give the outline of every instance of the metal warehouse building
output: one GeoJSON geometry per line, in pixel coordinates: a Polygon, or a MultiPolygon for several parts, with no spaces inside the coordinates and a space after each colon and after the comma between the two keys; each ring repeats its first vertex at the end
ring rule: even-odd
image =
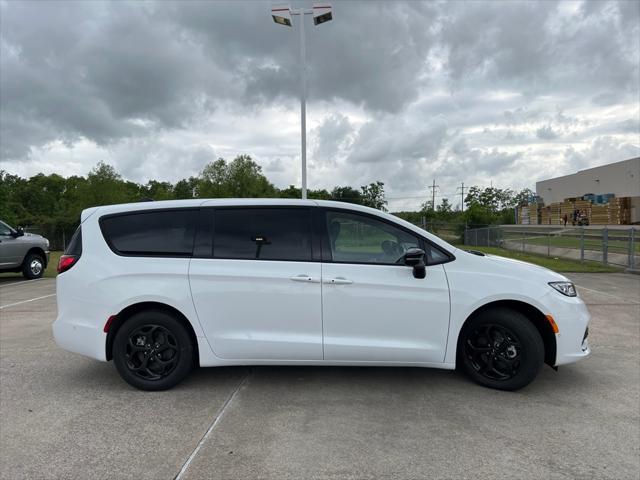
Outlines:
{"type": "Polygon", "coordinates": [[[610,196],[606,194],[613,194],[613,198],[631,197],[629,201],[629,216],[630,223],[640,223],[640,157],[630,159],[579,171],[573,174],[541,181],[536,183],[536,193],[543,201],[545,206],[562,202],[567,199],[583,197],[592,193],[591,197],[600,198],[604,197],[606,202],[610,196]]]}

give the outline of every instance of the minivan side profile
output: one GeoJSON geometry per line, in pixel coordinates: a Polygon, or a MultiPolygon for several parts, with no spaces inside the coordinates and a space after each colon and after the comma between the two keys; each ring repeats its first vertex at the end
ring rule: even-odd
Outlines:
{"type": "Polygon", "coordinates": [[[554,367],[579,360],[591,354],[587,339],[590,314],[568,278],[546,269],[515,260],[463,251],[427,232],[390,214],[358,205],[329,201],[266,199],[201,199],[114,205],[83,210],[81,223],[58,265],[57,289],[58,315],[52,329],[60,347],[103,361],[113,361],[122,379],[142,390],[163,390],[178,384],[195,366],[254,365],[328,365],[407,366],[461,369],[483,386],[505,390],[516,390],[532,382],[544,363],[554,367]]]}

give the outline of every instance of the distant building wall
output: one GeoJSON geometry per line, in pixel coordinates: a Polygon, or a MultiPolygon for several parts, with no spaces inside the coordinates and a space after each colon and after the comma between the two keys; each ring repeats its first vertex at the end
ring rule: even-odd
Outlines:
{"type": "Polygon", "coordinates": [[[583,196],[588,193],[599,194],[613,193],[617,197],[640,197],[640,156],[631,159],[579,171],[577,173],[541,181],[536,183],[536,192],[538,196],[542,197],[546,205],[557,202],[561,202],[566,198],[583,196]]]}

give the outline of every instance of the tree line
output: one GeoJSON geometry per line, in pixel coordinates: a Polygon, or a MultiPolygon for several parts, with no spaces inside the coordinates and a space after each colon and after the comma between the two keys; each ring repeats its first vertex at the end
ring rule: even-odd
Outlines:
{"type": "MultiPolygon", "coordinates": [[[[261,168],[249,155],[241,155],[230,161],[221,158],[206,165],[199,175],[182,179],[175,183],[151,180],[144,184],[126,180],[110,165],[100,162],[85,176],[63,177],[57,174],[39,174],[26,179],[0,170],[0,219],[13,226],[38,226],[39,232],[51,238],[58,238],[62,232],[70,233],[78,225],[81,210],[94,206],[142,201],[200,198],[256,198],[260,197],[283,198],[301,198],[301,189],[292,185],[282,190],[273,185],[263,173],[261,168]]],[[[465,199],[468,208],[463,212],[454,209],[445,197],[438,206],[426,201],[417,212],[396,212],[400,217],[419,224],[423,219],[429,222],[449,222],[478,224],[513,223],[513,207],[531,191],[524,191],[516,196],[511,190],[471,187],[465,199]]],[[[365,205],[386,211],[387,205],[383,182],[377,181],[357,188],[350,186],[337,186],[330,191],[326,189],[308,190],[308,197],[312,199],[335,200],[365,205]]]]}

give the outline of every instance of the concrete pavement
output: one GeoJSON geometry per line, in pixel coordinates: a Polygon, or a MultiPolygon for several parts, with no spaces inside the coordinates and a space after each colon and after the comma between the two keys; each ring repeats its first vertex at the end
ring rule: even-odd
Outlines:
{"type": "Polygon", "coordinates": [[[172,391],[153,393],[136,391],[120,380],[112,364],[102,363],[63,351],[54,344],[50,328],[56,314],[53,280],[46,279],[26,284],[12,284],[20,279],[0,279],[0,478],[147,478],[151,479],[346,478],[586,478],[638,479],[640,464],[640,276],[620,274],[570,274],[593,315],[590,337],[593,357],[555,372],[547,367],[528,388],[512,393],[484,389],[455,372],[410,368],[265,367],[200,369],[172,391]]]}

